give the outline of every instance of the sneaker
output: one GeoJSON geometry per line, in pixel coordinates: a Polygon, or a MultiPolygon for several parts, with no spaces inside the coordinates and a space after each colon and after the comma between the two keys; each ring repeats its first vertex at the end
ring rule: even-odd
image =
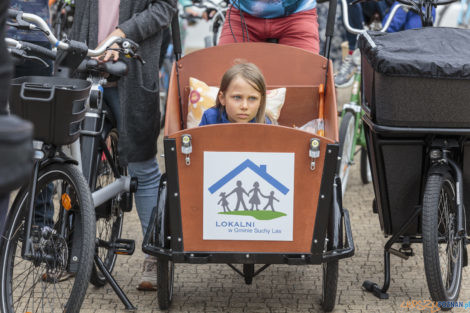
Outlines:
{"type": "Polygon", "coordinates": [[[147,256],[144,260],[143,265],[143,269],[140,283],[137,287],[138,290],[145,291],[155,291],[157,290],[156,286],[157,282],[157,261],[156,257],[151,256],[147,256]]]}
{"type": "Polygon", "coordinates": [[[45,273],[42,275],[42,279],[44,282],[53,283],[53,284],[66,281],[74,277],[75,277],[75,273],[72,273],[60,271],[61,272],[49,272],[45,273]]]}
{"type": "Polygon", "coordinates": [[[354,79],[354,75],[357,67],[354,61],[353,55],[347,55],[343,60],[339,68],[339,69],[334,78],[336,87],[346,87],[352,84],[354,79]]]}

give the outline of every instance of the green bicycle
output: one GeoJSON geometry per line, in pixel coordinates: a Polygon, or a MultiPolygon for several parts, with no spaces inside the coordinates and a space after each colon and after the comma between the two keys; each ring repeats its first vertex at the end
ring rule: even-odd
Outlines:
{"type": "Polygon", "coordinates": [[[364,185],[370,183],[372,179],[366,144],[362,122],[362,116],[364,113],[361,108],[360,99],[361,74],[360,65],[359,65],[354,76],[354,79],[349,103],[344,104],[341,114],[341,121],[339,131],[339,140],[340,144],[339,151],[340,158],[338,166],[338,176],[340,177],[342,184],[342,195],[344,196],[347,187],[347,183],[349,176],[350,168],[354,163],[355,155],[360,152],[360,167],[361,179],[364,185]],[[357,147],[361,147],[358,151],[357,147]]]}
{"type": "MultiPolygon", "coordinates": [[[[362,79],[361,74],[360,62],[356,62],[357,66],[353,82],[351,95],[349,103],[344,104],[341,114],[341,121],[339,131],[339,140],[340,144],[339,151],[339,155],[341,158],[338,162],[337,173],[341,180],[342,184],[342,192],[343,198],[345,193],[349,176],[350,166],[354,164],[354,158],[356,154],[360,152],[360,171],[363,184],[367,184],[372,181],[372,177],[368,155],[362,121],[362,117],[364,113],[361,107],[361,83],[362,79]]],[[[347,0],[341,0],[343,15],[343,24],[348,32],[359,35],[366,31],[364,29],[356,29],[350,26],[349,21],[347,0]]],[[[404,5],[400,4],[393,8],[383,26],[379,31],[384,32],[387,30],[398,9],[404,5]]]]}

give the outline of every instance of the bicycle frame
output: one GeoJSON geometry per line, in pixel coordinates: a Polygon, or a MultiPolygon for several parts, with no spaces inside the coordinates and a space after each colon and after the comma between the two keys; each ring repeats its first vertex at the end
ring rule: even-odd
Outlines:
{"type": "Polygon", "coordinates": [[[350,158],[353,162],[356,151],[356,146],[366,147],[366,143],[363,129],[361,119],[364,113],[361,107],[360,99],[360,95],[361,75],[360,67],[359,66],[354,76],[354,81],[352,86],[352,90],[349,103],[344,104],[342,110],[341,117],[342,119],[347,111],[351,111],[355,116],[355,124],[354,129],[353,144],[351,152],[350,158]]]}
{"type": "Polygon", "coordinates": [[[91,189],[95,189],[96,174],[100,155],[98,155],[99,148],[103,149],[104,154],[110,162],[113,173],[116,179],[114,182],[92,193],[93,200],[95,208],[121,194],[132,191],[131,176],[121,176],[117,168],[116,160],[113,159],[102,135],[104,129],[105,117],[106,113],[103,108],[103,100],[102,85],[107,82],[99,78],[90,77],[93,84],[90,93],[88,108],[83,125],[84,130],[81,131],[81,138],[71,145],[71,154],[73,159],[81,161],[81,169],[91,189]]]}

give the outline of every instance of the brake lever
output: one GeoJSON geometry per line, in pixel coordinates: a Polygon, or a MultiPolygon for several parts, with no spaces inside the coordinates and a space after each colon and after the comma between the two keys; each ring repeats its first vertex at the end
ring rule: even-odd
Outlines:
{"type": "Polygon", "coordinates": [[[145,59],[144,61],[143,59],[140,55],[136,54],[135,53],[133,57],[137,59],[142,65],[145,65],[146,63],[145,59]]]}
{"type": "Polygon", "coordinates": [[[10,53],[17,57],[24,59],[27,59],[40,62],[43,65],[47,68],[51,67],[49,65],[49,64],[40,58],[35,56],[31,56],[27,54],[24,50],[12,48],[8,49],[10,53]]]}

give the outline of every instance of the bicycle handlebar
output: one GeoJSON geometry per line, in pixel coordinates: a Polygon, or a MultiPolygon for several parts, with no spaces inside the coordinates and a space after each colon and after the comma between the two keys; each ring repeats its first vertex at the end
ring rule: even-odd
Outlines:
{"type": "MultiPolygon", "coordinates": [[[[358,35],[363,33],[367,31],[365,29],[361,29],[353,28],[349,23],[349,18],[348,5],[347,0],[341,0],[342,4],[343,14],[343,22],[345,27],[347,31],[353,34],[358,34],[358,35]]],[[[392,10],[389,15],[389,16],[384,25],[380,31],[382,32],[386,32],[386,31],[390,25],[398,9],[402,7],[408,7],[408,5],[403,4],[402,1],[413,1],[411,0],[397,0],[400,2],[398,5],[394,6],[392,10]]],[[[449,0],[444,0],[447,1],[451,1],[449,0]]]]}
{"type": "Polygon", "coordinates": [[[57,54],[53,51],[41,46],[27,42],[22,41],[18,41],[10,38],[5,38],[5,42],[6,42],[8,47],[11,47],[15,49],[19,49],[37,56],[40,57],[49,58],[47,59],[55,60],[57,54]]]}
{"type": "MultiPolygon", "coordinates": [[[[30,29],[34,29],[38,28],[43,32],[51,44],[59,49],[64,50],[69,50],[71,46],[70,44],[59,40],[55,37],[53,33],[45,21],[40,17],[34,14],[29,13],[25,13],[20,11],[9,9],[8,12],[8,16],[12,19],[21,20],[24,22],[30,23],[30,29]]],[[[133,56],[138,47],[136,43],[129,39],[114,36],[109,38],[99,47],[95,49],[88,49],[87,56],[91,57],[95,57],[100,55],[104,53],[109,47],[116,43],[121,45],[124,50],[123,54],[128,54],[133,56]]]]}

